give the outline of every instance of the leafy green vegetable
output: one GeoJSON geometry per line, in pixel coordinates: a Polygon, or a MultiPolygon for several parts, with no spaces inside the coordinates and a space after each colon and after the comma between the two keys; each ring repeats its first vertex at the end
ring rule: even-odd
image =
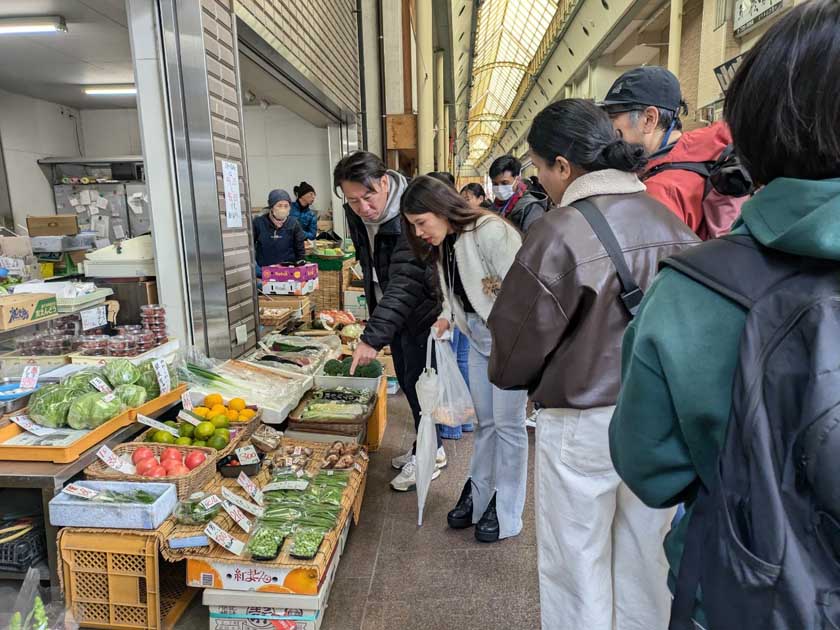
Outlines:
{"type": "Polygon", "coordinates": [[[21,612],[17,611],[19,612],[15,612],[8,627],[8,630],[22,630],[22,623],[23,621],[21,612]]]}
{"type": "Polygon", "coordinates": [[[115,388],[114,392],[123,403],[125,406],[134,408],[143,405],[147,400],[147,392],[143,387],[133,384],[128,384],[124,385],[121,385],[115,388]]]}
{"type": "Polygon", "coordinates": [[[186,499],[179,502],[174,513],[175,518],[178,523],[188,525],[199,525],[208,523],[218,514],[221,509],[221,502],[209,508],[203,507],[200,503],[212,495],[204,492],[195,492],[186,499]]]}
{"type": "Polygon", "coordinates": [[[62,385],[86,392],[91,391],[97,391],[90,381],[95,378],[102,376],[100,370],[94,369],[85,369],[69,376],[62,381],[62,385]]]}
{"type": "MultiPolygon", "coordinates": [[[[347,357],[341,361],[333,359],[326,362],[324,368],[324,373],[329,376],[351,376],[350,370],[352,363],[352,357],[347,357]]],[[[366,378],[378,378],[384,371],[382,364],[375,359],[365,366],[357,366],[355,373],[352,376],[366,378]]]]}
{"type": "Polygon", "coordinates": [[[113,503],[144,504],[149,505],[154,503],[158,497],[144,490],[137,490],[122,492],[111,490],[106,490],[101,492],[92,500],[96,502],[113,503]]]}
{"type": "Polygon", "coordinates": [[[67,424],[74,429],[91,429],[100,426],[123,411],[123,404],[119,397],[113,394],[106,394],[98,392],[84,394],[73,401],[69,408],[67,416],[67,424]]]}
{"type": "Polygon", "coordinates": [[[63,385],[47,385],[37,390],[31,395],[29,405],[29,416],[36,423],[46,427],[55,428],[61,428],[67,426],[68,411],[73,401],[86,392],[82,391],[75,387],[63,385]]]}
{"type": "Polygon", "coordinates": [[[106,364],[103,370],[105,376],[108,380],[112,387],[116,387],[136,383],[141,374],[139,369],[127,359],[114,359],[106,364]]]}
{"type": "Polygon", "coordinates": [[[246,548],[250,552],[253,559],[260,560],[273,560],[278,554],[287,533],[284,529],[261,525],[250,537],[246,548]]]}
{"type": "MultiPolygon", "coordinates": [[[[160,396],[160,387],[152,360],[147,360],[136,367],[140,371],[140,376],[134,384],[141,386],[147,391],[147,400],[151,400],[160,396]]],[[[167,364],[167,370],[169,374],[171,388],[173,389],[180,383],[177,374],[173,368],[167,364]]]]}

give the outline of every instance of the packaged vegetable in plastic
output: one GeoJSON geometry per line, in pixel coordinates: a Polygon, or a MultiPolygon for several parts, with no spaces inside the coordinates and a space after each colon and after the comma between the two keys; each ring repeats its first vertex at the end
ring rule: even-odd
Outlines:
{"type": "Polygon", "coordinates": [[[106,364],[102,371],[112,387],[136,383],[141,375],[140,370],[132,363],[126,359],[115,359],[106,364]]]}
{"type": "Polygon", "coordinates": [[[277,557],[284,541],[289,532],[289,528],[277,527],[272,525],[260,524],[250,535],[246,548],[252,559],[260,561],[270,561],[277,557]]]}
{"type": "Polygon", "coordinates": [[[186,499],[179,502],[174,512],[175,519],[179,524],[190,525],[200,525],[208,523],[218,514],[221,509],[221,502],[207,501],[213,495],[203,492],[195,492],[186,499]],[[209,504],[214,502],[214,506],[209,504]]]}
{"type": "Polygon", "coordinates": [[[95,387],[91,384],[91,380],[97,377],[102,377],[101,371],[96,369],[86,369],[75,373],[67,377],[62,381],[62,385],[74,388],[80,391],[97,391],[95,387]]]}
{"type": "Polygon", "coordinates": [[[290,552],[293,557],[303,559],[313,559],[325,535],[324,529],[310,528],[299,528],[295,533],[294,542],[290,552]]]}
{"type": "Polygon", "coordinates": [[[142,387],[135,384],[127,384],[125,385],[121,385],[115,388],[114,392],[125,406],[134,408],[143,405],[147,400],[147,391],[142,387]]]}
{"type": "Polygon", "coordinates": [[[68,411],[72,402],[83,394],[77,388],[61,385],[48,385],[34,392],[30,398],[29,409],[29,416],[36,423],[49,428],[59,428],[67,426],[68,411]]]}
{"type": "MultiPolygon", "coordinates": [[[[152,360],[147,360],[137,366],[140,375],[135,384],[140,386],[147,390],[148,401],[161,395],[160,394],[160,387],[156,372],[155,372],[152,360]]],[[[176,372],[171,366],[167,364],[167,370],[169,374],[170,382],[170,388],[173,389],[180,383],[176,372]]]]}
{"type": "Polygon", "coordinates": [[[82,395],[72,402],[69,408],[67,416],[67,424],[74,429],[91,429],[99,426],[121,413],[124,407],[120,398],[112,393],[108,394],[94,392],[82,395]]]}

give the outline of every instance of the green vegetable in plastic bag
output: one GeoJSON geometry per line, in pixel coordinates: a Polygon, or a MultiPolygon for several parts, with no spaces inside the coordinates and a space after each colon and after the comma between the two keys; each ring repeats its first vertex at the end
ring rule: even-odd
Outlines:
{"type": "Polygon", "coordinates": [[[68,411],[72,402],[86,392],[73,387],[62,385],[49,385],[39,389],[30,396],[29,409],[29,416],[36,423],[49,428],[59,428],[67,426],[68,411]]]}
{"type": "Polygon", "coordinates": [[[96,377],[102,377],[101,371],[94,369],[85,369],[69,376],[62,381],[62,385],[76,389],[80,391],[89,392],[97,391],[95,387],[89,382],[96,377]]]}
{"type": "MultiPolygon", "coordinates": [[[[152,360],[148,360],[137,366],[140,373],[140,378],[134,383],[144,388],[147,392],[148,400],[156,398],[160,395],[160,387],[156,372],[155,372],[152,360]]],[[[176,372],[171,366],[167,364],[167,370],[169,374],[170,382],[170,390],[178,386],[179,380],[176,372]]]]}
{"type": "Polygon", "coordinates": [[[134,384],[139,379],[141,374],[137,367],[127,359],[116,359],[107,363],[103,370],[105,376],[108,380],[112,387],[116,388],[121,385],[134,384]]]}
{"type": "Polygon", "coordinates": [[[146,390],[141,386],[134,384],[127,384],[125,385],[121,385],[115,388],[114,392],[123,403],[125,406],[134,408],[140,406],[146,402],[148,398],[146,390]]]}
{"type": "Polygon", "coordinates": [[[113,394],[106,394],[95,392],[85,394],[73,401],[68,411],[67,418],[68,425],[75,429],[90,429],[98,427],[122,412],[123,404],[120,398],[113,394]]]}

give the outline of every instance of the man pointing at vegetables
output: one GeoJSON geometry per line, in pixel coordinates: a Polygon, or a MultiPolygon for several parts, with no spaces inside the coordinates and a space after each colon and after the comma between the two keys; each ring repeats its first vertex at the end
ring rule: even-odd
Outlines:
{"type": "MultiPolygon", "coordinates": [[[[416,383],[425,366],[428,335],[441,310],[433,269],[425,265],[415,257],[401,229],[400,202],[407,183],[402,175],[386,168],[385,164],[371,152],[358,151],[342,159],[334,168],[334,187],[340,188],[347,201],[344,207],[349,231],[364,275],[364,289],[370,312],[368,323],[353,356],[350,373],[374,360],[383,347],[390,344],[399,383],[407,398],[413,415],[416,430],[420,421],[420,407],[415,390],[416,383]]],[[[413,490],[416,484],[414,446],[408,452],[393,459],[392,466],[402,471],[390,484],[395,491],[413,490]]],[[[437,466],[432,478],[437,478],[448,462],[438,433],[437,466]]]]}

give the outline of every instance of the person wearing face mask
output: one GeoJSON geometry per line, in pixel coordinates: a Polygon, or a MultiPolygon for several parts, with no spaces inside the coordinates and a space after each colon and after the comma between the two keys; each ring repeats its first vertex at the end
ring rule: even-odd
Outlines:
{"type": "Polygon", "coordinates": [[[276,264],[298,262],[305,257],[304,234],[300,224],[290,216],[291,198],[285,190],[275,189],[268,195],[268,212],[256,218],[253,223],[253,233],[256,263],[258,268],[276,264]]]}
{"type": "Polygon", "coordinates": [[[520,161],[511,155],[505,155],[496,159],[492,164],[489,171],[493,186],[494,202],[492,209],[511,222],[523,233],[527,232],[531,225],[544,215],[548,206],[547,196],[541,193],[529,191],[527,185],[523,182],[520,174],[522,167],[520,161]]]}
{"type": "MultiPolygon", "coordinates": [[[[415,388],[418,379],[425,367],[427,343],[431,328],[441,310],[435,270],[415,256],[401,227],[400,201],[407,186],[406,180],[400,173],[388,169],[379,157],[369,152],[358,151],[343,158],[334,168],[333,183],[346,198],[345,211],[348,231],[355,247],[357,259],[362,267],[365,294],[370,314],[367,325],[354,352],[351,375],[357,366],[370,363],[384,346],[390,345],[399,384],[407,399],[417,428],[420,421],[420,407],[415,388]]],[[[392,459],[392,467],[401,471],[390,483],[394,490],[405,492],[416,488],[416,464],[413,446],[407,452],[392,459]]],[[[448,462],[438,431],[436,468],[432,478],[437,478],[448,462]]]]}
{"type": "Polygon", "coordinates": [[[296,197],[296,201],[291,206],[290,216],[297,220],[303,230],[306,239],[311,240],[316,239],[317,229],[317,215],[312,206],[316,198],[316,194],[314,188],[303,180],[299,185],[294,187],[293,191],[296,197]]]}

